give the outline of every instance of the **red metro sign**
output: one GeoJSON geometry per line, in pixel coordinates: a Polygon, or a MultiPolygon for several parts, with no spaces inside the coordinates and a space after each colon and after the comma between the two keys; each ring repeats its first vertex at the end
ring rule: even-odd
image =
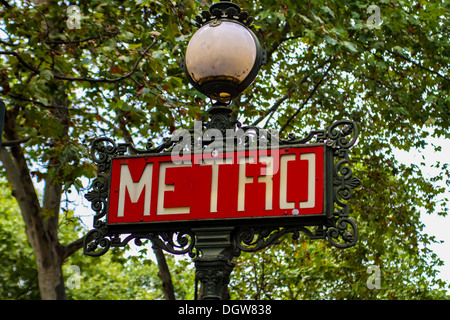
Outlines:
{"type": "Polygon", "coordinates": [[[250,128],[240,129],[223,138],[220,131],[200,130],[186,131],[154,148],[149,143],[144,150],[136,149],[132,143],[115,143],[111,138],[101,137],[94,140],[91,150],[92,160],[98,164],[98,174],[85,198],[91,202],[91,208],[95,211],[94,228],[85,236],[83,247],[85,254],[92,256],[101,256],[112,247],[122,247],[134,239],[136,245],[140,245],[142,239],[150,239],[155,246],[175,254],[189,253],[194,258],[194,248],[201,250],[214,237],[214,241],[232,243],[235,248],[234,254],[244,251],[254,252],[271,244],[285,234],[292,233],[294,238],[302,232],[312,239],[326,239],[337,248],[346,248],[355,245],[358,238],[358,225],[349,217],[350,207],[347,202],[353,195],[353,190],[361,185],[361,181],[355,177],[349,164],[349,150],[356,142],[358,135],[357,123],[349,120],[339,120],[323,130],[313,130],[305,138],[297,139],[292,136],[287,140],[280,140],[271,132],[255,131],[254,135],[245,136],[250,128]],[[224,238],[215,234],[217,230],[230,233],[224,238]],[[252,140],[257,134],[258,149],[253,147],[252,140]]]}
{"type": "Polygon", "coordinates": [[[258,151],[238,151],[206,156],[198,162],[192,154],[190,161],[175,163],[170,155],[142,156],[119,156],[112,159],[107,222],[109,226],[148,223],[218,221],[222,222],[260,218],[319,216],[325,216],[325,161],[327,148],[323,145],[310,145],[258,151]]]}

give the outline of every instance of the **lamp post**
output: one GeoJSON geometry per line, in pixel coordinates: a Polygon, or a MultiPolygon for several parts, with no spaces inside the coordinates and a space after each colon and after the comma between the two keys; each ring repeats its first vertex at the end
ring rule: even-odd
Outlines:
{"type": "MultiPolygon", "coordinates": [[[[188,79],[193,86],[211,100],[212,106],[208,111],[211,120],[206,124],[206,129],[217,129],[223,131],[235,128],[230,116],[232,111],[229,107],[232,101],[252,83],[261,67],[266,61],[266,52],[262,48],[257,37],[249,28],[253,20],[246,11],[241,11],[239,6],[228,1],[212,4],[209,11],[204,11],[196,18],[199,29],[192,37],[188,45],[183,66],[188,79]]],[[[195,259],[196,273],[196,282],[200,281],[203,286],[202,299],[225,299],[227,294],[227,287],[234,264],[232,262],[235,250],[232,238],[234,227],[219,227],[215,228],[203,228],[193,229],[196,235],[196,247],[202,254],[195,259]]]]}
{"type": "MultiPolygon", "coordinates": [[[[92,190],[85,195],[95,213],[93,229],[85,236],[83,247],[85,254],[96,257],[103,255],[112,247],[123,247],[133,239],[136,245],[142,245],[142,239],[150,239],[154,246],[173,254],[188,254],[194,259],[196,270],[196,299],[198,280],[202,283],[201,299],[227,299],[227,288],[234,265],[232,260],[242,252],[255,252],[279,243],[280,238],[290,233],[295,241],[301,232],[311,239],[326,239],[334,246],[342,249],[354,246],[358,238],[358,225],[349,217],[350,209],[347,202],[361,183],[352,173],[349,163],[349,150],[356,142],[358,135],[357,123],[349,120],[340,120],[322,130],[313,130],[306,137],[298,139],[292,135],[286,141],[270,135],[270,150],[266,149],[268,142],[267,135],[258,135],[258,155],[252,154],[254,147],[246,144],[242,134],[248,130],[260,132],[260,128],[250,126],[235,128],[235,122],[231,121],[230,103],[252,83],[266,58],[265,53],[255,35],[249,28],[252,18],[235,4],[227,1],[212,4],[209,10],[196,17],[199,29],[189,42],[183,65],[187,78],[196,89],[211,99],[210,118],[204,127],[221,131],[217,139],[225,137],[227,144],[221,155],[236,160],[226,164],[198,162],[198,157],[203,155],[210,160],[216,156],[203,154],[205,150],[197,149],[196,129],[175,135],[154,149],[150,142],[144,150],[136,149],[132,143],[118,143],[107,137],[99,137],[92,144],[91,157],[98,166],[98,174],[92,185],[92,190]],[[175,163],[173,156],[188,148],[187,164],[175,163]],[[238,145],[244,149],[228,150],[228,142],[238,145]],[[257,161],[250,167],[250,157],[257,161]],[[263,185],[264,189],[256,188],[256,184],[263,185]],[[133,166],[134,178],[130,175],[133,166]],[[230,131],[236,135],[228,137],[230,131]]],[[[200,145],[210,147],[209,140],[200,145]]]]}

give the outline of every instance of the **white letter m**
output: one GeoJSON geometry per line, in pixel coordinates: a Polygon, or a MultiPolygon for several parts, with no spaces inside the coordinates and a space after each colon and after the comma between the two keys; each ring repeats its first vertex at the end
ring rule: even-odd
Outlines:
{"type": "Polygon", "coordinates": [[[145,187],[145,191],[144,206],[143,215],[150,215],[150,211],[151,191],[153,164],[147,163],[140,178],[139,182],[133,182],[129,168],[126,164],[121,165],[120,180],[119,194],[118,207],[117,217],[124,217],[125,201],[126,189],[130,197],[131,202],[134,203],[138,202],[143,190],[145,187]]]}

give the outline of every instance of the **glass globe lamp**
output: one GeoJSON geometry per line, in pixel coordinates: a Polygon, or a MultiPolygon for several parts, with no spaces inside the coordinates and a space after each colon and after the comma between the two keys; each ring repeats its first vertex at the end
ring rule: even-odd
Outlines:
{"type": "Polygon", "coordinates": [[[192,37],[187,48],[184,65],[186,75],[193,86],[212,100],[222,104],[228,104],[252,83],[265,59],[263,50],[256,36],[247,26],[250,20],[246,12],[242,12],[238,6],[232,3],[223,1],[212,5],[209,12],[203,11],[202,16],[196,17],[201,27],[192,37]]]}

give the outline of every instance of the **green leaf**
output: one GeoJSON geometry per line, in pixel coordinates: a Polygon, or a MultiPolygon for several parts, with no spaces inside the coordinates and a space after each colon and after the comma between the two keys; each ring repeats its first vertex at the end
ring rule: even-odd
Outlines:
{"type": "Polygon", "coordinates": [[[41,74],[45,80],[51,80],[54,76],[53,72],[49,70],[43,70],[40,72],[40,76],[41,74]]]}
{"type": "Polygon", "coordinates": [[[129,44],[128,46],[130,50],[132,49],[136,49],[142,47],[142,43],[139,43],[135,44],[129,44]]]}
{"type": "Polygon", "coordinates": [[[322,6],[321,9],[325,12],[329,14],[332,18],[335,18],[335,15],[333,11],[327,6],[322,6]]]}
{"type": "Polygon", "coordinates": [[[312,22],[309,18],[303,15],[299,14],[299,15],[305,22],[310,23],[312,22]]]}
{"type": "Polygon", "coordinates": [[[337,44],[338,42],[338,41],[328,36],[325,36],[324,39],[325,41],[333,45],[337,44]]]}
{"type": "Polygon", "coordinates": [[[358,50],[356,46],[350,42],[346,41],[341,42],[343,43],[346,48],[347,48],[352,52],[358,52],[358,50]]]}

